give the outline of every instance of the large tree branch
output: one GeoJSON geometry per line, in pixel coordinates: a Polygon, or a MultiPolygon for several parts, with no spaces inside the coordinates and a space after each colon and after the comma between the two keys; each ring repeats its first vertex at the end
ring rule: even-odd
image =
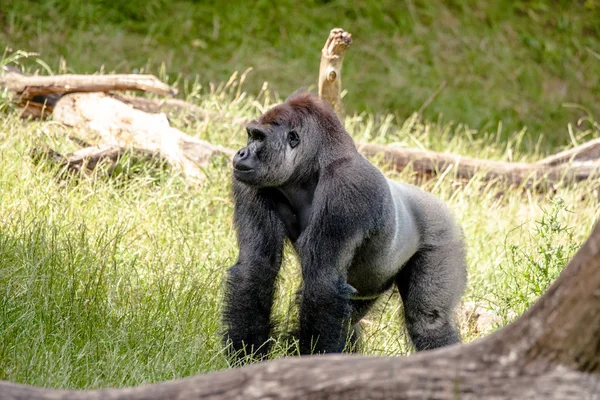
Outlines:
{"type": "Polygon", "coordinates": [[[380,156],[394,168],[402,170],[411,164],[419,176],[433,176],[441,174],[449,168],[456,177],[462,179],[470,179],[479,173],[483,173],[483,180],[497,180],[518,186],[541,186],[545,184],[557,184],[561,182],[578,182],[598,175],[600,171],[600,163],[597,159],[589,161],[576,158],[572,159],[573,154],[590,155],[586,148],[580,153],[578,149],[572,149],[566,152],[570,157],[560,153],[556,157],[550,157],[537,163],[526,163],[485,160],[450,154],[410,148],[400,148],[369,143],[360,143],[357,147],[364,154],[371,157],[380,156]]]}

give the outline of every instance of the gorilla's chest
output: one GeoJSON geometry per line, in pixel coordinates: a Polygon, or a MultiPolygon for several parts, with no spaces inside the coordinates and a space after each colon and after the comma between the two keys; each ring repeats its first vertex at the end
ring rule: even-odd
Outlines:
{"type": "Polygon", "coordinates": [[[304,207],[297,209],[293,207],[285,202],[277,202],[275,205],[275,210],[284,224],[289,238],[294,243],[306,228],[310,217],[311,210],[311,206],[304,207]]]}
{"type": "Polygon", "coordinates": [[[278,189],[273,189],[272,197],[272,206],[283,223],[287,231],[287,235],[292,242],[295,242],[305,229],[307,228],[313,208],[314,187],[296,187],[292,188],[286,188],[286,190],[278,189]]]}

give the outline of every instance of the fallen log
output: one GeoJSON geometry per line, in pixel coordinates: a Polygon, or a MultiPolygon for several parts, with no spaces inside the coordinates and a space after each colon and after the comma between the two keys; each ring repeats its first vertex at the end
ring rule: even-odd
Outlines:
{"type": "MultiPolygon", "coordinates": [[[[170,126],[165,114],[150,114],[136,109],[102,93],[77,93],[63,96],[55,105],[53,113],[54,120],[80,129],[83,134],[95,133],[98,137],[98,143],[102,145],[112,145],[128,149],[132,148],[145,151],[159,155],[174,167],[178,168],[189,178],[194,181],[202,181],[205,177],[202,168],[206,166],[211,157],[218,155],[233,156],[234,150],[212,144],[192,137],[170,126]]],[[[95,142],[95,138],[91,138],[88,142],[95,142]]]]}
{"type": "MultiPolygon", "coordinates": [[[[600,169],[600,162],[596,159],[588,159],[593,153],[584,145],[583,149],[575,148],[540,161],[536,163],[508,162],[477,159],[463,156],[417,149],[393,147],[369,143],[358,143],[357,148],[365,155],[371,157],[381,156],[383,161],[388,163],[397,170],[402,170],[410,164],[419,177],[437,176],[449,169],[457,178],[467,180],[479,173],[483,174],[482,179],[488,181],[497,180],[514,186],[539,187],[548,184],[571,183],[599,177],[600,169]]],[[[598,142],[589,148],[597,150],[598,142]]]]}
{"type": "Polygon", "coordinates": [[[0,71],[5,74],[0,76],[0,87],[5,87],[18,97],[17,103],[22,107],[21,117],[39,119],[44,118],[52,114],[55,104],[64,94],[80,92],[98,92],[109,93],[114,98],[139,110],[151,113],[174,112],[182,114],[187,120],[209,120],[213,121],[230,119],[234,125],[243,125],[247,119],[243,117],[225,115],[209,111],[198,106],[180,99],[166,98],[155,99],[124,94],[118,91],[128,90],[146,91],[162,95],[176,95],[176,90],[160,81],[152,75],[70,75],[48,76],[33,76],[24,74],[17,68],[10,66],[4,66],[0,71]]]}
{"type": "Polygon", "coordinates": [[[42,96],[50,94],[63,94],[79,92],[106,92],[116,90],[144,91],[161,95],[176,95],[178,91],[151,75],[122,74],[110,75],[77,75],[73,74],[50,76],[27,75],[15,72],[5,72],[0,77],[0,86],[4,87],[18,96],[21,100],[30,100],[37,96],[42,96]]]}
{"type": "Polygon", "coordinates": [[[408,357],[374,357],[339,355],[287,358],[175,381],[146,385],[135,388],[76,391],[47,389],[0,381],[0,400],[24,400],[161,399],[305,399],[462,399],[596,399],[600,391],[600,277],[600,225],[597,224],[589,238],[545,294],[522,316],[513,323],[478,341],[419,353],[408,357]]]}

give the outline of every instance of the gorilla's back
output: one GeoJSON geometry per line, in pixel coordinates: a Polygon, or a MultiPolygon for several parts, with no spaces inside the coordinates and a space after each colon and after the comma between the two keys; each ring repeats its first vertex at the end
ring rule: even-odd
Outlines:
{"type": "Polygon", "coordinates": [[[430,193],[418,187],[408,184],[394,181],[387,179],[394,194],[395,203],[404,203],[409,215],[413,221],[414,231],[408,232],[413,234],[416,233],[419,238],[419,247],[437,245],[453,240],[462,235],[460,229],[454,220],[451,210],[448,207],[442,200],[430,193]]]}

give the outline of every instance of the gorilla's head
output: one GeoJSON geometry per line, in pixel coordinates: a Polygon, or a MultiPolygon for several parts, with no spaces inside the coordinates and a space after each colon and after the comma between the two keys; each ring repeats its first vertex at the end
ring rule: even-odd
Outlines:
{"type": "Polygon", "coordinates": [[[234,176],[237,180],[255,187],[280,187],[317,171],[326,163],[335,159],[337,154],[343,154],[349,146],[354,147],[352,140],[346,132],[332,109],[317,97],[302,91],[294,94],[283,103],[272,108],[256,120],[251,121],[246,128],[248,135],[248,145],[237,152],[233,160],[234,176]]]}

